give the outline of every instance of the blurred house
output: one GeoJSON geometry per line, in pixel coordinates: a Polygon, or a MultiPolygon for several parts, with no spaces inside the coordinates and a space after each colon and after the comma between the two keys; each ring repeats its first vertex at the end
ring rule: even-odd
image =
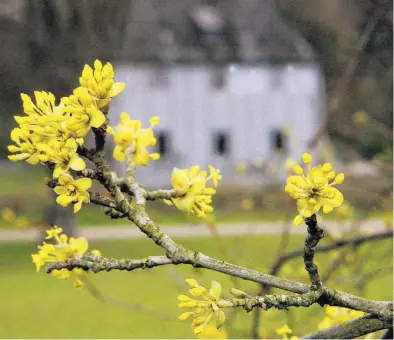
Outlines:
{"type": "MultiPolygon", "coordinates": [[[[161,116],[161,122],[157,129],[157,150],[163,158],[142,169],[138,169],[137,177],[143,184],[153,186],[167,186],[170,182],[170,172],[173,167],[183,168],[198,164],[205,169],[210,163],[222,170],[224,183],[254,184],[284,179],[284,170],[276,174],[275,168],[282,168],[287,157],[298,160],[307,143],[323,123],[325,107],[323,79],[320,68],[310,47],[298,32],[286,25],[276,12],[274,0],[68,0],[4,0],[0,5],[0,40],[6,49],[0,56],[0,71],[4,85],[16,77],[0,97],[2,102],[17,98],[20,92],[30,93],[37,88],[53,91],[59,97],[67,94],[75,87],[83,64],[92,63],[95,58],[111,61],[115,66],[117,80],[127,82],[126,90],[113,101],[110,114],[112,124],[118,123],[120,111],[127,112],[147,125],[150,116],[161,116]],[[237,174],[235,166],[240,163],[251,163],[255,170],[247,175],[237,174]]],[[[109,148],[108,157],[121,172],[122,164],[113,161],[109,148]]],[[[14,126],[12,115],[8,115],[7,124],[14,126]]]]}
{"type": "MultiPolygon", "coordinates": [[[[124,111],[147,126],[150,116],[160,116],[161,122],[156,128],[157,144],[154,151],[161,153],[161,159],[151,163],[148,167],[137,170],[137,178],[142,184],[153,187],[167,187],[170,182],[170,173],[173,167],[183,168],[198,164],[205,169],[211,164],[222,170],[224,183],[251,184],[262,182],[284,181],[286,170],[275,170],[284,167],[285,160],[289,157],[299,161],[301,153],[306,151],[306,144],[323,124],[325,109],[324,87],[320,68],[309,45],[293,30],[287,27],[275,11],[273,1],[250,0],[241,4],[237,0],[217,1],[180,1],[146,0],[133,2],[122,51],[114,62],[117,80],[127,83],[125,91],[113,101],[110,113],[112,124],[118,123],[120,112],[124,111]],[[235,167],[240,163],[252,163],[257,170],[247,175],[238,174],[235,167]]],[[[114,161],[114,165],[122,173],[124,166],[114,161]]]]}

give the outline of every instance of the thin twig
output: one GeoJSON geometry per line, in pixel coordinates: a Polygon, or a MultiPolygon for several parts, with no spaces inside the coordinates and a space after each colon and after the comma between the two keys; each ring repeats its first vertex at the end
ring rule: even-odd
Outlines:
{"type": "Polygon", "coordinates": [[[98,287],[93,284],[86,278],[84,278],[85,287],[90,294],[101,302],[103,303],[115,305],[131,311],[135,311],[139,313],[142,313],[154,318],[161,319],[168,321],[177,321],[172,314],[162,312],[150,307],[146,306],[142,304],[131,303],[124,301],[111,297],[104,295],[98,288],[98,287]]]}

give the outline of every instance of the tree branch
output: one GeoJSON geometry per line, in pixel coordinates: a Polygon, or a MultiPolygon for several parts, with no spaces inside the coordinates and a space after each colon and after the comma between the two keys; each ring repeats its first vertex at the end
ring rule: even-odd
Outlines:
{"type": "Polygon", "coordinates": [[[89,192],[90,198],[91,203],[92,203],[106,207],[114,209],[118,208],[117,207],[116,202],[112,199],[102,196],[100,193],[96,192],[89,192]]]}
{"type": "Polygon", "coordinates": [[[119,306],[125,309],[138,312],[139,313],[143,313],[150,317],[172,321],[177,321],[173,316],[173,315],[162,312],[150,307],[146,306],[142,304],[131,303],[124,301],[111,297],[105,295],[94,285],[85,277],[83,280],[86,288],[91,295],[98,300],[103,303],[119,306]]]}
{"type": "Polygon", "coordinates": [[[361,35],[355,47],[355,54],[347,63],[345,71],[339,79],[335,88],[334,93],[328,105],[326,120],[325,124],[320,128],[308,144],[308,149],[311,149],[316,146],[319,139],[323,136],[327,126],[328,119],[335,115],[344,97],[348,93],[347,89],[356,72],[360,59],[360,54],[364,49],[370,38],[382,13],[381,9],[376,9],[369,18],[364,30],[361,35]]]}
{"type": "MultiPolygon", "coordinates": [[[[115,180],[109,171],[109,167],[104,158],[103,152],[81,148],[80,152],[85,154],[97,167],[97,179],[110,193],[117,206],[117,210],[123,214],[160,247],[166,251],[165,264],[187,264],[212,270],[251,281],[300,294],[307,293],[311,291],[309,286],[301,283],[283,279],[242,267],[213,258],[198,252],[191,251],[176,243],[167,235],[162,232],[159,227],[152,222],[145,210],[146,198],[146,190],[140,188],[137,183],[133,183],[130,188],[134,197],[135,205],[131,206],[129,202],[121,191],[115,180]]],[[[322,305],[327,304],[334,306],[345,307],[373,314],[386,319],[392,319],[392,302],[378,301],[365,299],[321,286],[321,295],[317,302],[322,305]]],[[[312,237],[306,248],[310,249],[314,247],[318,235],[322,236],[313,221],[307,221],[312,237]]],[[[134,269],[135,266],[142,269],[141,262],[136,263],[134,259],[128,263],[121,264],[115,260],[113,267],[120,266],[126,270],[126,268],[134,269]]],[[[94,266],[94,260],[93,263],[85,263],[86,267],[94,266]]],[[[73,266],[70,262],[66,269],[72,270],[73,266]]],[[[54,269],[62,268],[62,264],[57,264],[54,269]]],[[[102,270],[100,266],[95,266],[95,270],[102,270]]],[[[307,262],[311,255],[308,251],[307,262]]]]}
{"type": "Polygon", "coordinates": [[[309,218],[305,219],[305,223],[307,224],[307,228],[308,234],[305,240],[304,252],[303,256],[304,260],[305,268],[308,273],[313,287],[318,289],[322,286],[317,266],[314,262],[315,247],[318,243],[324,236],[324,231],[319,227],[317,223],[317,219],[315,213],[309,218]]]}
{"type": "Polygon", "coordinates": [[[387,328],[393,324],[386,321],[383,321],[373,316],[369,315],[337,326],[326,329],[312,334],[304,337],[301,339],[352,339],[387,328]]]}
{"type": "Polygon", "coordinates": [[[95,273],[103,271],[121,270],[132,271],[139,268],[143,269],[170,264],[173,264],[171,260],[165,256],[150,256],[146,258],[137,260],[127,259],[110,259],[95,255],[88,254],[83,256],[79,260],[71,259],[64,262],[53,262],[46,267],[47,273],[50,273],[54,270],[60,270],[65,268],[71,270],[75,268],[80,268],[86,271],[91,270],[95,273]]]}
{"type": "MultiPolygon", "coordinates": [[[[394,235],[390,230],[385,232],[377,233],[375,234],[362,236],[357,238],[345,240],[339,240],[332,244],[326,246],[322,246],[315,248],[315,252],[326,252],[344,247],[348,245],[356,246],[366,242],[379,240],[392,237],[394,235]]],[[[280,257],[274,265],[270,273],[276,274],[282,265],[289,260],[303,255],[304,250],[297,250],[286,254],[280,257]]]]}

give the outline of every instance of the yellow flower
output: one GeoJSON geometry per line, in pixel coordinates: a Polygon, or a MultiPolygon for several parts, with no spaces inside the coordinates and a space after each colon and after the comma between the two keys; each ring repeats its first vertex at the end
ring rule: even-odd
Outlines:
{"type": "Polygon", "coordinates": [[[69,135],[63,123],[67,118],[64,114],[64,104],[55,105],[55,98],[53,94],[42,91],[36,91],[34,92],[36,104],[34,104],[31,98],[25,94],[21,94],[21,98],[22,98],[25,116],[24,117],[18,116],[13,117],[22,129],[28,130],[39,137],[42,142],[52,138],[63,139],[67,139],[69,135]]]}
{"type": "Polygon", "coordinates": [[[53,145],[38,143],[36,147],[38,151],[40,151],[46,156],[46,160],[55,164],[53,175],[54,178],[58,178],[61,173],[67,172],[70,168],[74,170],[79,171],[87,167],[84,161],[77,153],[78,144],[74,138],[70,138],[63,145],[59,143],[50,143],[53,145]]]}
{"type": "Polygon", "coordinates": [[[240,174],[247,174],[248,170],[246,165],[242,163],[240,163],[236,165],[236,172],[238,172],[240,174]]]}
{"type": "Polygon", "coordinates": [[[254,203],[253,199],[243,199],[241,203],[241,205],[242,209],[243,209],[247,211],[252,210],[254,207],[254,203]]]}
{"type": "Polygon", "coordinates": [[[114,159],[118,161],[124,161],[126,157],[126,153],[132,155],[133,164],[145,166],[149,164],[149,160],[156,160],[160,158],[160,155],[156,153],[149,154],[148,147],[152,147],[157,143],[153,133],[153,127],[157,125],[160,121],[159,117],[153,117],[149,120],[151,124],[149,128],[142,128],[142,123],[138,120],[131,120],[130,116],[123,111],[120,116],[121,121],[115,128],[109,127],[107,128],[107,132],[113,136],[116,145],[113,154],[114,159]]]}
{"type": "Polygon", "coordinates": [[[94,65],[94,71],[89,65],[85,65],[83,70],[82,75],[79,79],[80,85],[88,90],[91,95],[96,99],[97,105],[100,109],[106,108],[109,104],[111,99],[121,93],[125,89],[125,84],[121,82],[114,82],[114,71],[112,65],[109,63],[107,63],[103,66],[99,60],[95,60],[94,65]]]}
{"type": "MultiPolygon", "coordinates": [[[[69,237],[65,234],[61,234],[63,228],[55,227],[46,231],[47,234],[46,239],[54,239],[55,243],[53,244],[48,244],[43,241],[43,244],[38,246],[38,253],[32,255],[33,262],[36,266],[37,273],[46,263],[56,262],[60,262],[71,259],[79,259],[88,251],[88,243],[86,239],[82,237],[77,238],[69,237]]],[[[80,288],[84,285],[81,277],[86,273],[81,269],[76,268],[71,271],[75,277],[75,284],[76,288],[80,288]]],[[[51,275],[57,278],[64,279],[70,279],[71,273],[68,269],[52,270],[51,275]]]]}
{"type": "Polygon", "coordinates": [[[343,194],[332,186],[336,184],[342,184],[344,180],[344,173],[336,175],[330,163],[327,163],[311,168],[311,164],[312,158],[310,154],[305,153],[302,157],[304,162],[308,168],[308,172],[305,177],[303,168],[299,165],[295,165],[293,170],[297,175],[289,176],[285,190],[293,199],[297,200],[297,208],[299,213],[294,220],[294,224],[298,225],[303,222],[303,218],[307,218],[318,212],[323,207],[323,213],[330,213],[335,208],[340,206],[343,201],[343,194]]]}
{"type": "Polygon", "coordinates": [[[27,123],[37,122],[41,118],[55,115],[62,112],[60,107],[56,106],[55,101],[55,97],[52,93],[43,91],[35,91],[34,93],[36,104],[34,104],[30,96],[22,93],[21,97],[23,104],[24,112],[26,115],[26,117],[15,116],[16,121],[20,124],[27,123]]]}
{"type": "Polygon", "coordinates": [[[90,198],[89,194],[86,190],[90,188],[92,183],[90,178],[83,178],[75,180],[73,178],[70,174],[66,173],[62,173],[58,179],[59,185],[54,188],[54,191],[59,195],[56,200],[58,204],[66,208],[70,203],[74,203],[74,213],[78,212],[81,209],[82,203],[90,203],[90,198]]]}
{"type": "Polygon", "coordinates": [[[7,222],[8,223],[12,223],[16,220],[16,216],[15,212],[11,209],[6,207],[2,209],[2,217],[3,221],[7,222]]]}
{"type": "Polygon", "coordinates": [[[281,338],[283,339],[288,339],[287,335],[292,333],[292,331],[288,326],[286,323],[285,325],[280,328],[276,329],[276,334],[283,337],[281,338]]]}
{"type": "Polygon", "coordinates": [[[14,161],[26,160],[29,164],[36,165],[40,161],[39,157],[39,153],[36,148],[34,144],[35,136],[29,130],[25,129],[18,128],[14,128],[11,132],[11,139],[16,145],[12,145],[8,146],[8,150],[12,153],[17,153],[14,155],[9,155],[8,158],[9,160],[14,161]]]}
{"type": "MultiPolygon", "coordinates": [[[[35,96],[36,104],[34,104],[31,98],[25,94],[21,95],[26,116],[25,117],[15,116],[15,118],[20,127],[12,130],[11,134],[11,138],[17,145],[9,145],[8,150],[16,155],[10,155],[9,159],[13,161],[21,160],[25,160],[29,163],[34,165],[39,162],[44,163],[50,162],[59,163],[59,152],[71,137],[71,132],[66,128],[66,124],[69,117],[64,114],[64,104],[55,105],[55,97],[50,93],[36,91],[35,96]]],[[[70,142],[82,144],[84,140],[80,139],[70,142]]],[[[73,145],[70,149],[74,149],[73,145]]]]}
{"type": "Polygon", "coordinates": [[[362,317],[364,313],[360,311],[351,310],[349,309],[331,306],[325,306],[326,315],[323,319],[318,325],[318,329],[321,330],[342,324],[354,319],[362,317]]]}
{"type": "Polygon", "coordinates": [[[199,166],[194,166],[189,169],[180,169],[174,168],[171,179],[173,188],[181,191],[185,193],[184,197],[174,198],[170,201],[168,200],[164,200],[165,203],[170,205],[174,204],[179,210],[188,212],[192,216],[197,215],[198,217],[205,218],[207,213],[212,213],[213,209],[211,205],[212,199],[212,195],[216,193],[215,189],[206,187],[208,181],[212,179],[215,188],[221,178],[220,171],[212,166],[209,166],[210,176],[207,176],[207,171],[200,171],[199,166]]]}
{"type": "Polygon", "coordinates": [[[354,123],[355,124],[361,126],[361,125],[365,125],[368,121],[368,116],[366,112],[364,111],[359,111],[355,113],[354,113],[352,118],[354,123]]]}
{"type": "Polygon", "coordinates": [[[67,129],[71,132],[73,137],[78,138],[85,137],[92,127],[98,128],[104,124],[106,119],[104,114],[98,109],[94,100],[87,89],[83,87],[79,87],[73,91],[73,95],[60,99],[65,106],[64,110],[68,117],[66,124],[67,129]]]}
{"type": "Polygon", "coordinates": [[[215,323],[213,323],[211,322],[204,327],[203,331],[199,334],[199,338],[204,339],[228,339],[228,333],[222,327],[219,331],[216,327],[215,323]]]}
{"type": "Polygon", "coordinates": [[[215,188],[218,186],[218,182],[222,179],[222,175],[220,174],[220,170],[215,168],[211,165],[208,166],[208,167],[213,183],[215,188]]]}
{"type": "Polygon", "coordinates": [[[221,303],[225,303],[227,302],[221,299],[221,294],[222,288],[219,282],[215,281],[211,281],[211,287],[209,291],[204,287],[199,285],[195,279],[185,279],[186,283],[188,283],[191,288],[188,292],[193,296],[199,297],[203,300],[195,300],[185,295],[177,296],[180,302],[178,306],[181,308],[188,308],[193,310],[181,314],[177,319],[185,320],[191,317],[195,317],[192,323],[192,327],[196,335],[201,335],[206,327],[214,315],[216,320],[216,328],[218,329],[223,326],[225,319],[225,314],[220,308],[221,303]],[[203,314],[199,316],[195,315],[203,314]]]}

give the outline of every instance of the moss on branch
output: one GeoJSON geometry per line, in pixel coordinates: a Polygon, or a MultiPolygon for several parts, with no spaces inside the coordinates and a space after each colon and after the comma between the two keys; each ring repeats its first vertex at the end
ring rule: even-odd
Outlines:
{"type": "Polygon", "coordinates": [[[46,267],[47,273],[50,273],[54,270],[66,269],[71,270],[75,268],[80,268],[86,271],[90,270],[96,273],[103,271],[121,270],[132,271],[136,269],[143,269],[156,267],[173,263],[172,260],[164,256],[150,256],[146,258],[137,260],[129,259],[111,259],[95,255],[87,254],[78,260],[74,259],[63,262],[53,262],[46,267]]]}

